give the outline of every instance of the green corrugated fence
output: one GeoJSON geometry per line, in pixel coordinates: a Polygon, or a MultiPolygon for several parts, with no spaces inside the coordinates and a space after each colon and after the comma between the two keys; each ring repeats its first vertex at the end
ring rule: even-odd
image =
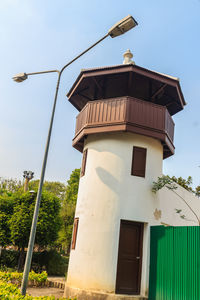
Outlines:
{"type": "Polygon", "coordinates": [[[150,258],[150,268],[149,291],[149,300],[200,300],[200,227],[193,226],[189,227],[174,227],[152,226],[151,229],[150,258]]]}

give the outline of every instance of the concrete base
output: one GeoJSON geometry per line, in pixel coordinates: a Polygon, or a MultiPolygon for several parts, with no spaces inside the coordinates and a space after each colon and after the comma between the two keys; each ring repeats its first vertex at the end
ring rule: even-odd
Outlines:
{"type": "Polygon", "coordinates": [[[138,295],[129,295],[109,293],[105,293],[93,291],[84,290],[75,288],[73,288],[66,286],[65,288],[64,297],[69,298],[75,298],[78,300],[146,300],[149,298],[138,295]]]}

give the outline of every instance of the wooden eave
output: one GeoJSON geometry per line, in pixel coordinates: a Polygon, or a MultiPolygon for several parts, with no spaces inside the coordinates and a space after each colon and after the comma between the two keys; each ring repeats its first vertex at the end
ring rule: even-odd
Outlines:
{"type": "MultiPolygon", "coordinates": [[[[94,99],[86,98],[88,97],[83,95],[83,97],[85,97],[85,102],[81,104],[80,102],[79,106],[73,98],[75,97],[75,96],[79,87],[80,87],[86,79],[90,80],[91,77],[95,78],[99,76],[113,75],[116,74],[130,73],[134,72],[135,73],[143,76],[151,80],[154,80],[168,86],[175,88],[178,98],[180,107],[175,113],[183,109],[184,105],[186,105],[181,89],[180,84],[178,79],[173,77],[143,68],[136,65],[119,65],[117,66],[105,67],[92,69],[88,69],[82,70],[67,95],[68,98],[71,103],[80,111],[85,104],[89,101],[94,99]]],[[[174,103],[178,103],[174,99],[174,103]]]]}

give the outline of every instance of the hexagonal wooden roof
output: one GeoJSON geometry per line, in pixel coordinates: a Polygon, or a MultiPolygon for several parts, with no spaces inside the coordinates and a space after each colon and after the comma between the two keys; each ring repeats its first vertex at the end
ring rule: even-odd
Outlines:
{"type": "Polygon", "coordinates": [[[178,78],[152,71],[133,64],[124,64],[122,65],[88,69],[83,69],[77,78],[67,95],[69,101],[80,111],[85,106],[87,102],[102,99],[106,99],[125,96],[131,96],[142,100],[147,101],[161,105],[166,106],[170,114],[173,115],[182,110],[186,104],[180,85],[178,78]]]}

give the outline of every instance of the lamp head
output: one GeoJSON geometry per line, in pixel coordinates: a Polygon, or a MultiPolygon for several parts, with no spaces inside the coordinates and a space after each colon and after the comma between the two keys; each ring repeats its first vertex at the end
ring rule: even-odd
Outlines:
{"type": "Polygon", "coordinates": [[[23,177],[26,179],[30,180],[33,179],[34,175],[34,172],[30,171],[24,171],[23,173],[23,177]]]}
{"type": "Polygon", "coordinates": [[[117,36],[121,35],[128,31],[139,24],[137,22],[131,15],[128,15],[128,16],[124,18],[117,23],[112,27],[110,29],[108,32],[108,36],[109,35],[113,38],[117,36]]]}
{"type": "Polygon", "coordinates": [[[18,83],[22,82],[28,78],[27,74],[25,73],[18,73],[20,74],[16,74],[13,78],[13,80],[16,82],[20,82],[18,83]]]}
{"type": "Polygon", "coordinates": [[[36,193],[34,190],[30,190],[29,193],[33,195],[36,193]]]}

